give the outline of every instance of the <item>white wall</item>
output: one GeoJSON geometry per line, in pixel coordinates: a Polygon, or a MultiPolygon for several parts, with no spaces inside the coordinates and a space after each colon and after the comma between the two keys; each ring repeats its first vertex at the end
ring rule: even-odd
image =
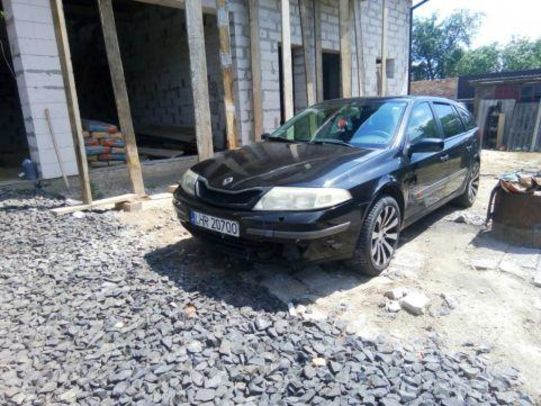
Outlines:
{"type": "Polygon", "coordinates": [[[19,93],[31,158],[38,165],[42,178],[53,178],[62,176],[46,121],[44,110],[48,107],[52,120],[52,126],[56,137],[64,167],[68,175],[78,174],[69,120],[65,93],[52,20],[52,16],[48,0],[3,0],[7,28],[14,68],[16,73],[19,93]]]}

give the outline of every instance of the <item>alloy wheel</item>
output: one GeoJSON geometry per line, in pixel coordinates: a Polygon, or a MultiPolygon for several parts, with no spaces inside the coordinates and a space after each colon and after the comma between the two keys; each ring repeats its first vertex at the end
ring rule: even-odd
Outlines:
{"type": "Polygon", "coordinates": [[[381,267],[388,263],[394,253],[398,237],[399,225],[399,214],[397,209],[392,206],[386,206],[380,213],[376,221],[371,240],[371,254],[374,264],[381,267]]]}
{"type": "Polygon", "coordinates": [[[473,169],[472,167],[472,172],[470,180],[468,184],[468,198],[470,202],[474,201],[477,195],[479,187],[480,175],[480,167],[478,163],[475,163],[473,169]]]}

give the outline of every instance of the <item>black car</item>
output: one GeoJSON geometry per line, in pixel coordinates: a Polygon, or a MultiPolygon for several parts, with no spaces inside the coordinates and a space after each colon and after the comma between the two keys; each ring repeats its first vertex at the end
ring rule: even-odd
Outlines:
{"type": "Polygon", "coordinates": [[[239,254],[248,259],[276,261],[280,259],[290,264],[336,260],[347,260],[370,275],[377,275],[387,267],[397,246],[400,231],[428,213],[452,200],[465,207],[471,206],[476,198],[479,184],[480,154],[479,134],[473,117],[462,105],[446,99],[422,97],[336,99],[315,105],[301,112],[271,134],[264,134],[264,142],[217,154],[214,158],[200,162],[185,173],[174,195],[174,202],[181,224],[195,236],[233,254],[239,254]]]}

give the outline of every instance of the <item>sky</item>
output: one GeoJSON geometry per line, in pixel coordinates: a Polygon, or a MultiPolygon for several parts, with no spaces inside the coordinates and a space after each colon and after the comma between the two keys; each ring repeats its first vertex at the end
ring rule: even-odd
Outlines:
{"type": "MultiPolygon", "coordinates": [[[[431,0],[427,3],[415,10],[415,16],[424,17],[430,16],[434,12],[438,12],[440,18],[444,18],[456,9],[466,9],[476,12],[481,12],[486,14],[477,36],[473,41],[472,48],[496,42],[504,44],[510,41],[514,35],[531,39],[541,38],[541,0],[431,0]]],[[[413,4],[417,4],[421,0],[413,0],[413,4]]]]}

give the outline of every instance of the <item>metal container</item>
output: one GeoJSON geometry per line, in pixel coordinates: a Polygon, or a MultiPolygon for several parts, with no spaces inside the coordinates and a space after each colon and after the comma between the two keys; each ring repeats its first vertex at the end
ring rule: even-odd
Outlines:
{"type": "Polygon", "coordinates": [[[541,248],[541,196],[530,194],[522,194],[508,193],[500,188],[496,191],[492,213],[492,234],[497,238],[511,243],[534,248],[541,248]]]}

